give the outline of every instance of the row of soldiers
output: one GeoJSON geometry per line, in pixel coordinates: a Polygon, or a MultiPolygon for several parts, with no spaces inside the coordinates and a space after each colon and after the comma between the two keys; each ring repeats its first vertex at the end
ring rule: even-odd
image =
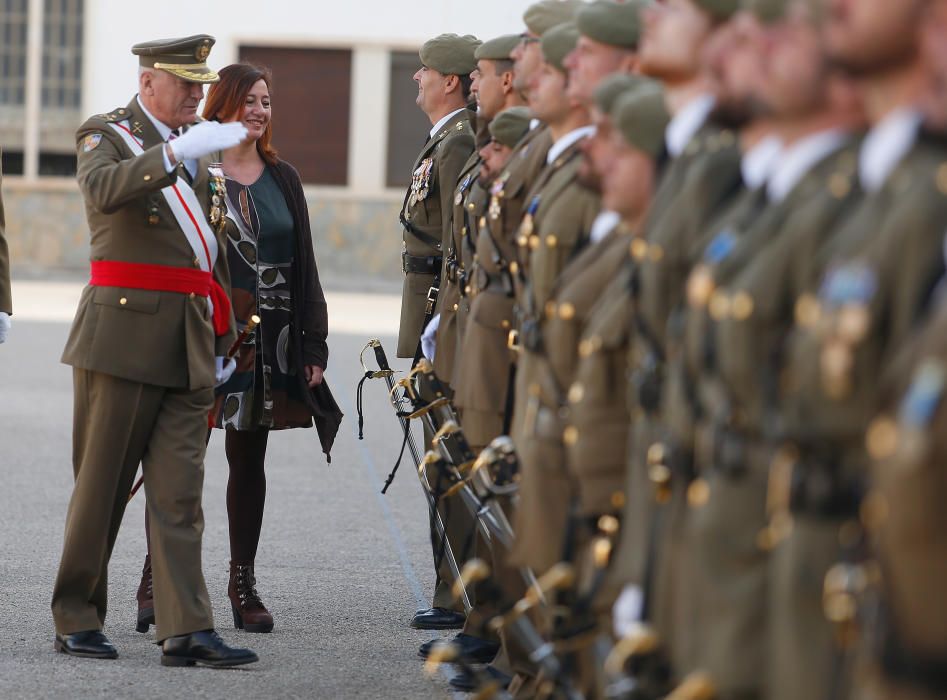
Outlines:
{"type": "Polygon", "coordinates": [[[470,36],[441,35],[422,47],[418,102],[434,127],[416,162],[402,213],[404,289],[398,356],[429,359],[449,393],[474,452],[508,433],[518,457],[517,494],[501,502],[516,535],[511,547],[485,546],[470,515],[443,493],[439,503],[452,552],[490,560],[490,584],[471,587],[472,609],[461,613],[450,591],[455,575],[438,556],[438,585],[431,610],[420,611],[413,624],[426,628],[465,627],[452,643],[460,658],[491,665],[451,681],[467,691],[489,679],[512,694],[789,700],[855,697],[947,697],[947,629],[944,476],[947,358],[947,305],[943,299],[947,207],[947,0],[542,0],[525,11],[525,32],[482,42],[470,36]],[[557,650],[565,682],[503,628],[513,602],[526,595],[531,575],[548,584],[544,602],[528,612],[539,636],[557,650]],[[564,561],[576,575],[557,583],[548,577],[564,561]]]}

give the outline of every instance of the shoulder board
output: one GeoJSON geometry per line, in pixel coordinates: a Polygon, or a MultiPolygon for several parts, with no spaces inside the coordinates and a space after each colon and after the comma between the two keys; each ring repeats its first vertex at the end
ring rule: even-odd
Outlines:
{"type": "Polygon", "coordinates": [[[125,107],[121,107],[110,112],[97,115],[97,117],[108,123],[115,123],[128,120],[131,115],[125,107]]]}

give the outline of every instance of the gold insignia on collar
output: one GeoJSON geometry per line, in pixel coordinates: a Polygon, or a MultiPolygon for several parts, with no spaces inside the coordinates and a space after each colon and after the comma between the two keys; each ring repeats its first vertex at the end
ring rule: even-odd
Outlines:
{"type": "Polygon", "coordinates": [[[135,121],[132,126],[132,132],[135,134],[142,134],[143,126],[139,121],[135,121]]]}

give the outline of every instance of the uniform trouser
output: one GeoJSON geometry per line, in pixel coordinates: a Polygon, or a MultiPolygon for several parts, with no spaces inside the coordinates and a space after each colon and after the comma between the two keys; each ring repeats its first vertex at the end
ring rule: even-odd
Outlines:
{"type": "Polygon", "coordinates": [[[52,610],[58,634],[101,629],[106,617],[108,564],[138,465],[142,465],[149,518],[157,640],[213,628],[212,610],[201,568],[201,543],[204,524],[201,506],[207,417],[213,402],[213,389],[174,389],[138,383],[97,372],[75,369],[73,447],[74,489],[67,514],[62,557],[53,593],[52,610]]]}
{"type": "Polygon", "coordinates": [[[791,533],[773,550],[770,561],[770,587],[769,606],[771,642],[769,658],[769,697],[773,700],[794,700],[799,697],[814,700],[830,700],[835,697],[847,697],[849,682],[832,627],[825,615],[822,602],[825,575],[839,561],[841,521],[799,514],[795,514],[791,533]]]}

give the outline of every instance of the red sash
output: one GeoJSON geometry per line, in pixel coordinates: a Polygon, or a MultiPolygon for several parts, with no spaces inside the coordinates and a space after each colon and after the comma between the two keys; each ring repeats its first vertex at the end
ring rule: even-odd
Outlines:
{"type": "Polygon", "coordinates": [[[113,261],[92,261],[90,285],[95,286],[128,288],[198,295],[205,298],[209,297],[213,306],[213,324],[216,335],[221,336],[228,332],[231,304],[227,295],[211,273],[202,270],[170,266],[113,261]]]}

